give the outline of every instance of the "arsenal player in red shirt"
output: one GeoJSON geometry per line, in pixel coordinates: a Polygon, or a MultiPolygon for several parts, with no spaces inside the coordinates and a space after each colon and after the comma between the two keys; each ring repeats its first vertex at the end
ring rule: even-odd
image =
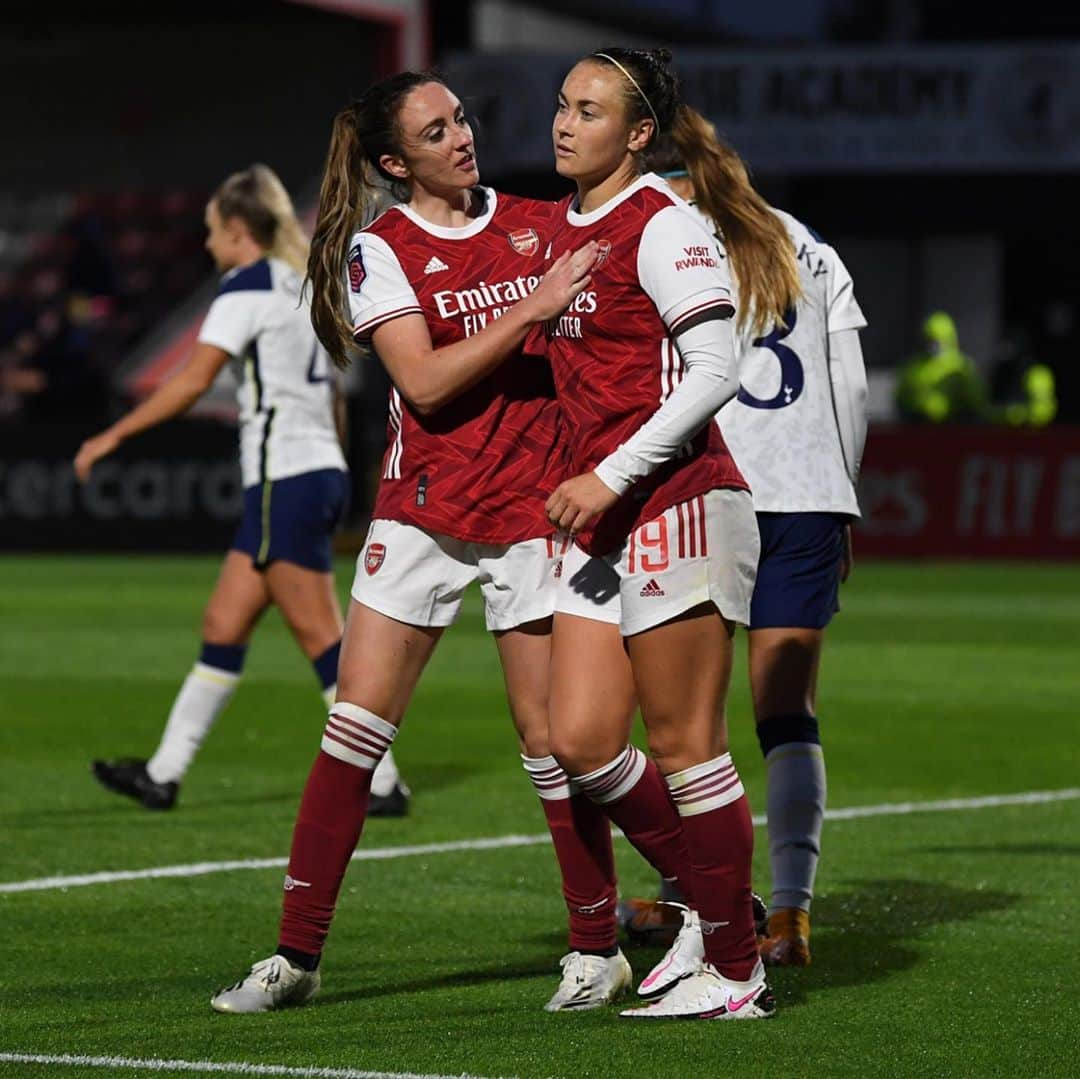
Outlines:
{"type": "MultiPolygon", "coordinates": [[[[406,72],[377,84],[335,118],[309,264],[313,322],[321,341],[340,364],[354,342],[373,348],[393,379],[388,444],[371,527],[358,564],[339,662],[337,692],[299,808],[285,883],[284,909],[276,952],[210,1002],[218,1012],[260,1012],[305,1002],[320,988],[318,965],[343,876],[364,824],[373,770],[391,745],[415,686],[445,627],[454,621],[467,585],[480,581],[488,626],[495,636],[525,766],[543,803],[563,876],[574,953],[615,952],[615,893],[609,822],[601,810],[573,790],[547,747],[547,683],[557,550],[544,499],[565,473],[558,450],[559,414],[547,360],[522,350],[528,330],[562,313],[587,284],[597,249],[588,243],[544,268],[554,207],[481,188],[471,130],[458,99],[436,76],[406,72]],[[403,201],[361,229],[372,195],[371,175],[398,188],[403,201]]],[[[551,1010],[592,1004],[553,998],[551,1010]]],[[[629,981],[629,968],[620,955],[624,989],[629,981]]]]}
{"type": "Polygon", "coordinates": [[[570,475],[548,499],[549,519],[576,539],[563,561],[553,633],[550,707],[552,752],[575,784],[607,809],[613,821],[651,819],[657,829],[680,835],[671,847],[684,866],[680,876],[689,902],[684,943],[647,976],[637,992],[654,1003],[621,1014],[635,1018],[766,1018],[776,1009],[757,951],[751,904],[752,823],[744,789],[728,751],[724,705],[730,674],[734,625],[747,623],[760,542],[750,494],[712,418],[738,388],[731,283],[724,256],[706,227],[659,177],[641,172],[640,158],[660,132],[671,129],[681,104],[668,52],[612,49],[586,56],[569,72],[559,93],[553,132],[557,171],[577,183],[577,193],[562,204],[550,251],[557,258],[591,240],[599,249],[591,280],[566,313],[548,326],[549,354],[568,431],[570,475]],[[643,753],[627,744],[627,705],[637,691],[651,754],[665,782],[655,783],[643,753]]]}

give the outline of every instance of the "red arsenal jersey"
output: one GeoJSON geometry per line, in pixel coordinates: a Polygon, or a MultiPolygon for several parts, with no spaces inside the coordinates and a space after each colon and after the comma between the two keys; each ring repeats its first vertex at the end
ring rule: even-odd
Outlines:
{"type": "MultiPolygon", "coordinates": [[[[412,524],[465,541],[503,544],[551,534],[543,503],[565,475],[559,442],[560,420],[549,363],[539,351],[522,351],[511,356],[490,375],[428,417],[416,414],[396,390],[391,391],[387,448],[373,516],[412,524]]],[[[487,204],[481,216],[460,229],[431,225],[405,206],[393,206],[353,238],[348,264],[350,304],[355,336],[365,339],[379,324],[412,312],[424,315],[436,350],[472,335],[534,289],[542,276],[555,205],[479,189],[487,204]]]]}
{"type": "MultiPolygon", "coordinates": [[[[733,313],[729,273],[712,235],[658,178],[647,174],[594,212],[576,213],[574,196],[562,201],[552,237],[551,258],[595,240],[600,248],[590,284],[560,319],[547,326],[548,349],[566,427],[570,454],[569,476],[592,470],[647,422],[682,379],[683,361],[673,340],[681,328],[710,310],[727,317],[733,313]]],[[[685,445],[680,455],[635,484],[617,504],[578,536],[579,544],[594,555],[616,548],[636,526],[658,516],[665,509],[714,488],[747,488],[714,423],[709,423],[685,445]]]]}

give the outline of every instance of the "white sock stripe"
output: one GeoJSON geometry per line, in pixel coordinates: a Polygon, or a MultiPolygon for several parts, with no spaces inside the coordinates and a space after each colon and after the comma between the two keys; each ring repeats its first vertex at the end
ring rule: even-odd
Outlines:
{"type": "Polygon", "coordinates": [[[329,732],[324,732],[320,745],[322,751],[339,760],[365,770],[373,771],[377,764],[377,759],[368,755],[356,751],[339,740],[329,732]]]}
{"type": "Polygon", "coordinates": [[[343,739],[360,747],[366,747],[375,755],[380,757],[389,750],[393,741],[373,732],[366,726],[342,720],[332,713],[328,719],[326,726],[326,732],[332,731],[343,739]]]}
{"type": "Polygon", "coordinates": [[[585,776],[572,779],[592,800],[601,804],[609,804],[624,798],[641,778],[648,763],[643,753],[635,746],[628,746],[620,755],[607,765],[585,776]]]}
{"type": "Polygon", "coordinates": [[[742,782],[737,780],[730,787],[708,799],[685,803],[677,802],[676,806],[679,816],[684,817],[698,815],[721,807],[737,800],[745,794],[742,782]]]}
{"type": "Polygon", "coordinates": [[[718,757],[687,768],[664,777],[673,794],[677,788],[683,787],[702,777],[710,775],[717,769],[721,768],[734,767],[730,753],[724,753],[718,757]]]}
{"type": "Polygon", "coordinates": [[[538,796],[543,800],[569,800],[575,792],[571,790],[570,784],[567,782],[562,783],[543,786],[539,784],[534,783],[534,787],[538,796]]]}
{"type": "Polygon", "coordinates": [[[690,807],[709,801],[715,796],[728,791],[742,782],[737,775],[731,775],[718,780],[703,787],[692,795],[687,795],[685,791],[677,795],[672,795],[677,807],[685,806],[690,807]]]}
{"type": "Polygon", "coordinates": [[[592,772],[580,777],[576,777],[580,786],[590,794],[603,793],[611,786],[613,782],[617,783],[625,771],[628,765],[630,752],[629,747],[608,764],[592,772]]]}
{"type": "Polygon", "coordinates": [[[691,801],[705,791],[711,790],[717,784],[739,779],[739,775],[733,765],[729,768],[720,768],[682,786],[670,787],[673,798],[677,801],[691,801]]]}
{"type": "Polygon", "coordinates": [[[530,775],[540,776],[567,775],[558,762],[552,755],[541,758],[532,758],[521,755],[522,765],[530,775]]]}
{"type": "Polygon", "coordinates": [[[553,800],[568,799],[578,792],[576,785],[571,782],[565,771],[552,755],[542,758],[531,758],[521,755],[523,766],[539,796],[543,800],[553,800]]]}
{"type": "Polygon", "coordinates": [[[336,702],[331,709],[320,745],[322,750],[332,757],[362,769],[373,771],[388,751],[397,732],[397,728],[365,709],[347,702],[336,702]]]}
{"type": "Polygon", "coordinates": [[[340,719],[360,724],[368,728],[373,732],[384,736],[388,742],[392,742],[396,736],[398,728],[382,719],[375,714],[359,706],[343,701],[338,701],[330,709],[330,714],[336,716],[340,719]]]}
{"type": "Polygon", "coordinates": [[[688,784],[671,790],[672,798],[676,800],[692,800],[703,792],[715,786],[719,783],[724,783],[738,779],[738,774],[734,768],[727,768],[699,778],[688,784]]]}
{"type": "Polygon", "coordinates": [[[735,801],[744,794],[744,789],[729,752],[718,757],[667,776],[666,781],[680,816],[693,816],[721,807],[735,801]]]}
{"type": "Polygon", "coordinates": [[[194,663],[191,673],[198,677],[222,686],[233,687],[240,679],[242,673],[229,671],[199,662],[194,663]]]}

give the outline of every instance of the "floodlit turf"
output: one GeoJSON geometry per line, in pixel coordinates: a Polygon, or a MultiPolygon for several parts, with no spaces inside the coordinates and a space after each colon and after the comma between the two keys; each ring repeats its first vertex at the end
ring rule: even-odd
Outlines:
{"type": "MultiPolygon", "coordinates": [[[[814,916],[814,966],[774,976],[780,1016],[772,1023],[631,1025],[609,1012],[548,1016],[540,1007],[555,987],[565,919],[552,852],[546,845],[424,854],[352,865],[324,963],[324,994],[305,1009],[252,1018],[213,1015],[208,996],[274,946],[282,870],[276,868],[0,894],[0,1053],[206,1061],[446,1075],[547,1077],[1075,1076],[1079,1035],[1080,799],[1047,803],[834,821],[828,825],[814,916]]],[[[314,675],[274,614],[255,635],[244,682],[185,783],[175,812],[152,814],[99,788],[88,773],[91,758],[152,752],[174,692],[197,653],[200,612],[217,572],[213,559],[7,558],[0,562],[0,884],[48,876],[285,855],[301,785],[317,745],[323,716],[314,675]]],[[[1080,567],[865,564],[857,566],[828,639],[819,704],[833,808],[1080,787],[1080,567]]],[[[461,623],[447,634],[420,688],[395,752],[416,795],[409,819],[369,822],[361,847],[372,848],[543,832],[542,815],[519,765],[493,649],[472,596],[461,623]]],[[[730,709],[733,750],[757,813],[764,809],[762,765],[750,725],[741,650],[730,709]]],[[[152,1074],[148,1072],[0,1061],[0,1074],[17,1078],[152,1074]]],[[[617,845],[625,892],[650,893],[654,878],[624,844],[617,845]]],[[[758,889],[768,892],[764,831],[757,830],[758,889]]],[[[638,976],[659,953],[627,949],[638,976]]],[[[340,563],[343,594],[352,566],[340,563]]]]}

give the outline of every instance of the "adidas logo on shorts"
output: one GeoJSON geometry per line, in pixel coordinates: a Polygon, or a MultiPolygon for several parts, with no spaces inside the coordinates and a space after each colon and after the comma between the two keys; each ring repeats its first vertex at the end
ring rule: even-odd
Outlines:
{"type": "Polygon", "coordinates": [[[650,579],[641,590],[639,594],[642,597],[661,597],[667,595],[654,578],[650,579]]]}
{"type": "Polygon", "coordinates": [[[425,267],[424,272],[427,275],[442,271],[449,270],[449,266],[436,256],[433,255],[425,267]]]}

